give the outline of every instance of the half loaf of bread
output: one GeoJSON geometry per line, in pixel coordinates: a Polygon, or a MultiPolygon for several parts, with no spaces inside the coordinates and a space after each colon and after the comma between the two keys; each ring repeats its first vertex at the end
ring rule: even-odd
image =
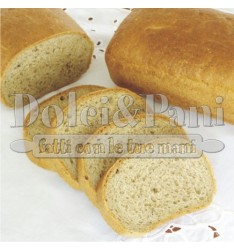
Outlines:
{"type": "MultiPolygon", "coordinates": [[[[14,94],[29,94],[36,98],[38,98],[50,92],[75,81],[86,71],[89,66],[93,49],[93,45],[90,39],[80,27],[61,9],[26,9],[21,8],[17,9],[1,9],[1,98],[4,103],[9,106],[14,106],[14,94]]],[[[27,97],[24,102],[27,103],[27,97]]]]}

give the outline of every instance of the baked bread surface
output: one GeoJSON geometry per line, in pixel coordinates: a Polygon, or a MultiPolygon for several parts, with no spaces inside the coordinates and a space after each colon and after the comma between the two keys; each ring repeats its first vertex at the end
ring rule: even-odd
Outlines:
{"type": "MultiPolygon", "coordinates": [[[[234,124],[234,15],[210,9],[134,9],[130,15],[124,20],[117,30],[108,47],[106,53],[106,60],[110,75],[114,82],[119,85],[139,92],[148,94],[153,93],[158,93],[166,95],[171,105],[176,105],[186,108],[193,106],[198,107],[205,105],[210,106],[213,116],[216,117],[216,107],[220,107],[224,108],[224,120],[234,124]],[[224,99],[222,104],[216,104],[216,97],[220,96],[224,99]]],[[[202,113],[202,108],[198,110],[202,113]]]]}

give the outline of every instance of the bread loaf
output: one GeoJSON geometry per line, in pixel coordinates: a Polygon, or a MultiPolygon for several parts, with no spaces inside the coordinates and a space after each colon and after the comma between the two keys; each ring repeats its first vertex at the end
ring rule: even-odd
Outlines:
{"type": "Polygon", "coordinates": [[[98,205],[102,214],[108,223],[117,233],[132,236],[137,236],[142,235],[152,230],[162,224],[179,216],[202,209],[210,204],[213,198],[215,191],[215,182],[212,169],[204,156],[200,158],[163,158],[165,159],[155,158],[147,159],[141,158],[119,159],[107,172],[102,179],[98,187],[98,205]]]}
{"type": "MultiPolygon", "coordinates": [[[[172,126],[167,116],[157,115],[154,117],[155,123],[153,127],[146,127],[146,118],[145,114],[135,116],[135,121],[139,122],[133,127],[129,125],[124,127],[118,127],[113,123],[107,126],[104,126],[97,130],[95,132],[88,142],[92,144],[92,140],[95,140],[95,136],[106,135],[112,136],[117,135],[172,135],[185,135],[185,132],[182,127],[176,126],[172,126]]],[[[82,191],[83,189],[93,204],[97,206],[97,199],[96,190],[99,182],[102,177],[105,173],[119,158],[112,158],[108,157],[102,158],[103,157],[95,158],[89,157],[91,158],[78,158],[78,178],[82,191]]]]}
{"type": "Polygon", "coordinates": [[[211,9],[134,9],[130,15],[124,20],[117,30],[106,51],[106,60],[110,75],[114,82],[120,86],[134,90],[140,93],[153,94],[157,93],[166,95],[171,105],[176,105],[185,108],[194,107],[198,107],[198,111],[202,112],[201,106],[206,105],[210,107],[213,116],[223,117],[217,113],[215,108],[220,107],[224,109],[224,120],[234,124],[234,15],[211,9]],[[216,97],[223,97],[216,101],[216,97]]]}
{"type": "MultiPolygon", "coordinates": [[[[28,126],[30,117],[30,114],[28,114],[25,120],[24,125],[24,139],[29,141],[33,141],[33,137],[36,135],[45,135],[50,134],[53,129],[48,129],[42,120],[42,113],[45,108],[50,106],[55,105],[61,109],[65,109],[68,105],[68,99],[69,93],[75,93],[77,101],[81,96],[86,95],[91,92],[103,89],[104,88],[99,86],[85,85],[82,86],[78,86],[59,93],[39,104],[39,114],[37,118],[33,123],[28,126]]],[[[26,153],[30,160],[39,166],[49,170],[52,170],[56,172],[61,176],[74,188],[79,189],[79,185],[70,177],[70,175],[63,166],[58,159],[52,158],[35,158],[31,150],[30,152],[26,153]]],[[[51,122],[55,119],[55,113],[49,108],[49,118],[51,122]]],[[[67,119],[67,116],[64,117],[67,119]]]]}
{"type": "Polygon", "coordinates": [[[80,27],[61,9],[1,9],[1,98],[4,103],[9,106],[14,106],[14,93],[29,94],[38,98],[50,92],[75,81],[86,71],[89,66],[93,49],[93,45],[90,39],[80,27]]]}

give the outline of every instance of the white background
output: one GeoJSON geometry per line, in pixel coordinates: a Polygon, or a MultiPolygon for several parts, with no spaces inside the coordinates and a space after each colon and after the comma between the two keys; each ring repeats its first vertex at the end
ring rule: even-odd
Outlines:
{"type": "MultiPolygon", "coordinates": [[[[1,105],[1,155],[2,159],[1,176],[1,198],[2,240],[7,241],[73,241],[134,240],[118,236],[112,231],[102,218],[97,210],[93,207],[84,194],[71,188],[54,173],[43,170],[29,161],[25,154],[18,154],[10,150],[9,146],[12,141],[22,138],[22,128],[11,128],[14,124],[14,111],[1,105]]],[[[217,181],[218,189],[214,202],[211,207],[200,212],[187,216],[182,217],[161,227],[157,230],[144,237],[136,240],[165,241],[190,240],[233,240],[234,230],[234,201],[233,197],[234,183],[234,126],[227,124],[221,127],[186,129],[188,133],[199,133],[206,139],[218,139],[224,142],[226,146],[224,151],[216,154],[207,154],[214,168],[217,181]],[[181,231],[171,234],[165,234],[165,230],[172,224],[181,227],[181,231]],[[208,225],[213,225],[221,236],[213,239],[213,232],[209,229],[208,225]]],[[[90,68],[81,78],[78,82],[70,86],[81,84],[95,84],[107,86],[114,86],[109,76],[104,60],[104,53],[98,50],[105,49],[113,33],[123,18],[127,15],[128,11],[121,9],[68,9],[67,13],[77,21],[89,35],[95,44],[101,40],[101,45],[95,47],[96,60],[93,60],[90,68]],[[88,21],[88,17],[93,17],[93,21],[88,21]]]]}

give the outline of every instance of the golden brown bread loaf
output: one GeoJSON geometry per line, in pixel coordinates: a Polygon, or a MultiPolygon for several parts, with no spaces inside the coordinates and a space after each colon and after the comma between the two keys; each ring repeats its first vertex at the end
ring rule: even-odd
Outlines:
{"type": "Polygon", "coordinates": [[[93,49],[93,45],[90,39],[80,27],[61,9],[1,9],[1,98],[4,103],[9,106],[14,106],[14,93],[24,93],[33,95],[36,99],[63,86],[73,82],[79,78],[81,74],[85,72],[89,66],[93,49]]]}
{"type": "Polygon", "coordinates": [[[170,104],[176,105],[186,108],[193,106],[209,105],[212,111],[212,115],[216,117],[216,107],[222,107],[224,110],[224,120],[234,124],[234,15],[210,9],[134,9],[130,15],[125,19],[116,32],[109,45],[106,52],[106,60],[111,77],[115,83],[123,87],[135,90],[141,93],[158,93],[166,95],[170,104]],[[225,100],[219,106],[216,102],[216,96],[222,96],[225,100]]]}

